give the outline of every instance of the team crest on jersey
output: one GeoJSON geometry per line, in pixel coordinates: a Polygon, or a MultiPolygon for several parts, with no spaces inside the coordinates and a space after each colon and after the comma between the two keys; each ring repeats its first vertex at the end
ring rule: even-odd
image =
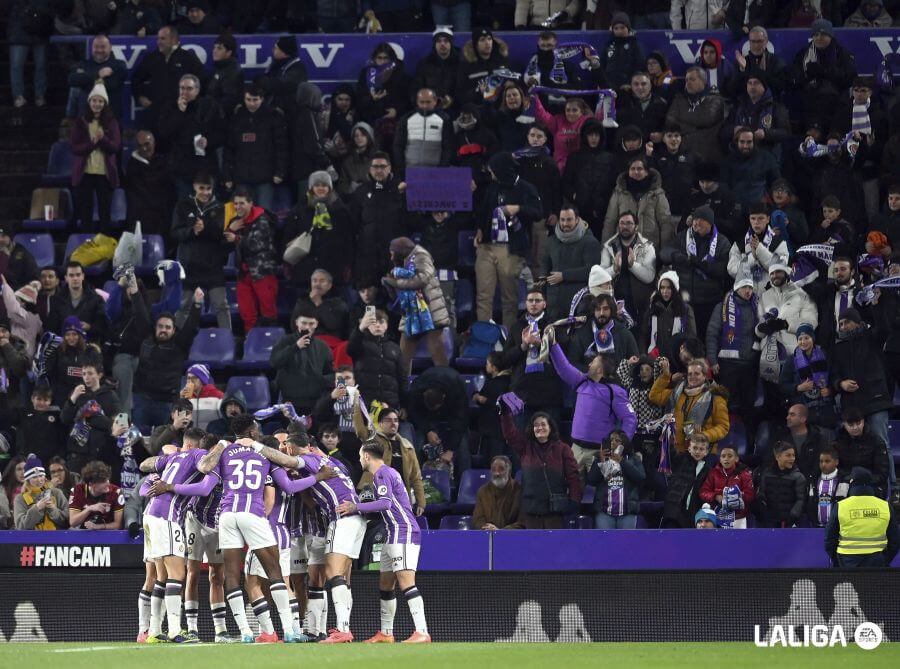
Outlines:
{"type": "Polygon", "coordinates": [[[771,128],[773,119],[772,114],[766,114],[761,118],[761,123],[766,129],[771,128]]]}
{"type": "Polygon", "coordinates": [[[379,496],[383,496],[387,494],[388,489],[386,485],[381,485],[377,487],[377,492],[379,496]]]}

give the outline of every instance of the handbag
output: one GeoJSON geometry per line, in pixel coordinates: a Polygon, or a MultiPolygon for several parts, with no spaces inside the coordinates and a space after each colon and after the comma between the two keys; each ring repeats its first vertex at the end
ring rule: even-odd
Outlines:
{"type": "Polygon", "coordinates": [[[291,265],[295,265],[303,259],[310,253],[312,240],[312,235],[309,230],[300,234],[289,243],[284,252],[283,257],[283,261],[291,265]]]}
{"type": "Polygon", "coordinates": [[[568,513],[569,509],[569,499],[568,495],[557,493],[553,493],[546,471],[547,463],[544,457],[536,447],[532,446],[542,462],[542,471],[548,491],[548,505],[549,513],[563,515],[568,513]]]}

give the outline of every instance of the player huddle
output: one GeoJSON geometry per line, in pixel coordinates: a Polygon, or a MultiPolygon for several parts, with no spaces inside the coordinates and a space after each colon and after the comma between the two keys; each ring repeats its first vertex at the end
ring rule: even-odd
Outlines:
{"type": "Polygon", "coordinates": [[[365,442],[360,450],[360,464],[374,476],[374,502],[361,502],[343,464],[321,452],[307,434],[303,422],[292,422],[288,430],[261,439],[259,425],[250,414],[232,418],[233,443],[193,428],[186,431],[181,449],[145,460],[140,469],[148,475],[139,493],[151,498],[144,515],[146,579],[139,598],[139,643],[198,643],[198,579],[202,562],[209,563],[210,601],[216,643],[278,643],[264,589],[265,580],[281,624],[284,642],[347,643],[353,641],[350,619],[353,600],[349,582],[352,560],[358,558],[368,524],[362,514],[379,512],[388,536],[381,554],[381,630],[366,642],[392,644],[397,584],[407,601],[416,630],[405,643],[430,643],[422,598],[415,585],[421,533],[399,473],[383,462],[383,448],[375,442],[365,442]],[[245,610],[245,591],[258,622],[261,634],[253,636],[245,610]],[[326,591],[330,596],[337,626],[326,634],[327,605],[326,591]],[[226,629],[226,611],[230,609],[241,636],[231,638],[226,629]],[[181,627],[183,598],[187,630],[181,627]],[[306,614],[301,622],[301,602],[306,602],[306,614]]]}

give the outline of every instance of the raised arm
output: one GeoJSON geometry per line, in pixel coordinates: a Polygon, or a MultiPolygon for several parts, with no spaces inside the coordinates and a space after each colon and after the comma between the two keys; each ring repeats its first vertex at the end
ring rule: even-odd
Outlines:
{"type": "Polygon", "coordinates": [[[566,357],[558,343],[554,343],[550,350],[550,358],[557,373],[564,383],[573,388],[577,387],[584,379],[586,375],[572,365],[566,357]]]}
{"type": "Polygon", "coordinates": [[[208,474],[217,467],[224,449],[229,445],[229,442],[225,440],[220,440],[208,453],[201,458],[196,467],[198,471],[204,474],[208,474]]]}
{"type": "Polygon", "coordinates": [[[164,454],[159,456],[152,456],[142,461],[139,468],[141,472],[145,474],[154,473],[159,473],[161,467],[163,467],[167,458],[164,454]]]}
{"type": "Polygon", "coordinates": [[[299,469],[304,467],[302,461],[299,457],[286,454],[276,449],[262,445],[258,442],[254,442],[253,445],[254,450],[274,464],[290,469],[299,469]]]}

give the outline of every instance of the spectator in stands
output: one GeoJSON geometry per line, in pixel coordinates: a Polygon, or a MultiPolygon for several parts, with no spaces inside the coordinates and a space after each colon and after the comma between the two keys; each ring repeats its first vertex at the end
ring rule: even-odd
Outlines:
{"type": "Polygon", "coordinates": [[[776,211],[784,212],[786,223],[781,233],[788,245],[789,254],[792,259],[796,249],[803,245],[809,238],[809,228],[806,216],[797,204],[796,192],[790,182],[782,178],[776,180],[771,186],[771,202],[774,208],[770,215],[775,215],[776,211]]]}
{"type": "Polygon", "coordinates": [[[547,312],[546,300],[540,288],[535,286],[527,291],[524,314],[510,330],[503,356],[503,366],[512,370],[513,377],[511,388],[524,403],[526,416],[542,410],[556,420],[560,420],[562,415],[563,395],[561,382],[552,364],[539,360],[541,345],[541,334],[546,326],[551,322],[547,312]]]}
{"type": "MultiPolygon", "coordinates": [[[[181,47],[178,29],[170,25],[159,28],[157,35],[157,51],[148,52],[132,73],[132,93],[139,106],[145,110],[145,127],[156,131],[162,110],[177,103],[181,95],[180,84],[184,75],[191,74],[198,78],[203,76],[203,66],[194,52],[181,47]]],[[[196,91],[199,95],[199,84],[196,91]]]]}
{"type": "MultiPolygon", "coordinates": [[[[418,91],[426,88],[434,91],[438,98],[440,109],[449,110],[456,105],[456,92],[457,76],[460,60],[460,51],[453,45],[454,29],[459,32],[468,32],[468,28],[456,22],[441,22],[434,13],[434,7],[447,11],[448,0],[442,0],[431,4],[436,27],[432,34],[433,40],[433,47],[429,54],[418,62],[413,78],[411,90],[418,91]]],[[[469,2],[456,3],[461,7],[469,8],[469,2]]]]}
{"type": "Polygon", "coordinates": [[[111,208],[113,192],[119,185],[119,175],[117,156],[121,149],[121,134],[118,122],[110,108],[107,92],[103,84],[97,84],[88,95],[88,110],[72,124],[70,144],[73,155],[71,182],[74,188],[77,216],[81,223],[81,228],[86,231],[94,231],[94,201],[96,196],[100,232],[112,236],[111,208]]]}
{"type": "Polygon", "coordinates": [[[487,28],[481,28],[472,32],[471,40],[465,44],[462,51],[456,87],[458,105],[468,102],[479,104],[488,98],[491,92],[480,90],[480,86],[493,74],[497,71],[509,68],[510,64],[508,57],[509,50],[507,44],[501,39],[493,35],[492,31],[487,28]]]}
{"type": "MultiPolygon", "coordinates": [[[[294,285],[305,287],[315,271],[321,270],[330,276],[330,283],[342,289],[344,280],[351,263],[349,252],[353,245],[353,227],[349,210],[335,192],[331,175],[325,171],[316,171],[309,175],[309,190],[288,215],[283,236],[288,245],[301,234],[311,234],[309,252],[293,267],[292,278],[294,285]]],[[[341,333],[334,335],[342,338],[346,335],[346,327],[341,333]]],[[[333,325],[323,323],[320,317],[320,325],[333,325]]],[[[365,249],[370,253],[374,254],[372,249],[365,249]]]]}
{"type": "Polygon", "coordinates": [[[110,39],[105,35],[99,33],[91,40],[91,57],[76,64],[71,69],[68,77],[69,95],[66,107],[66,117],[73,119],[80,116],[86,111],[89,95],[100,79],[109,97],[109,105],[116,118],[121,118],[123,111],[122,91],[127,75],[127,64],[113,55],[110,39]]]}
{"type": "Polygon", "coordinates": [[[226,132],[221,110],[215,100],[209,97],[200,97],[200,79],[195,74],[185,74],[179,81],[179,96],[175,102],[166,104],[159,109],[159,125],[161,138],[169,148],[170,169],[174,177],[177,195],[183,198],[191,193],[191,179],[199,172],[204,171],[215,175],[218,171],[217,150],[224,144],[226,132]]]}
{"type": "Polygon", "coordinates": [[[297,86],[296,103],[290,112],[286,113],[289,134],[291,139],[291,178],[295,182],[297,193],[305,193],[309,187],[308,179],[313,172],[324,169],[329,166],[329,160],[324,150],[324,143],[320,140],[319,120],[322,104],[322,92],[315,84],[304,82],[297,86]]]}
{"type": "Polygon", "coordinates": [[[617,90],[627,85],[637,71],[642,69],[645,63],[644,54],[633,30],[629,16],[623,12],[615,12],[612,17],[610,23],[610,30],[611,36],[606,48],[600,53],[600,63],[607,79],[609,88],[617,90]]]}
{"type": "Polygon", "coordinates": [[[113,461],[115,443],[110,432],[113,421],[119,411],[119,400],[112,386],[103,382],[104,377],[102,361],[97,357],[91,357],[85,361],[81,368],[82,383],[76,386],[61,408],[60,420],[70,429],[67,445],[67,463],[71,470],[80,471],[82,467],[92,460],[113,461]]]}
{"type": "Polygon", "coordinates": [[[416,108],[399,118],[394,136],[394,167],[398,175],[403,176],[407,167],[436,167],[449,165],[453,156],[454,140],[454,129],[449,117],[442,111],[438,109],[439,101],[436,92],[425,87],[416,93],[416,108]]]}
{"type": "Polygon", "coordinates": [[[69,526],[73,529],[102,530],[122,530],[124,496],[120,492],[119,486],[110,482],[112,471],[107,464],[96,460],[86,464],[81,470],[82,482],[75,485],[70,495],[68,506],[69,526]]]}
{"type": "Polygon", "coordinates": [[[0,421],[11,427],[15,426],[15,452],[22,453],[33,452],[43,461],[49,461],[54,457],[64,453],[65,438],[59,418],[60,409],[52,403],[52,390],[44,382],[34,386],[31,394],[30,405],[17,409],[8,405],[0,409],[0,421]]]}
{"type": "Polygon", "coordinates": [[[367,123],[360,121],[354,124],[350,133],[351,142],[347,154],[343,158],[340,165],[340,177],[338,181],[338,191],[348,201],[350,195],[369,180],[369,171],[371,162],[377,147],[373,128],[367,123]]]}
{"type": "Polygon", "coordinates": [[[569,446],[561,441],[555,421],[545,413],[537,412],[531,416],[524,431],[516,427],[514,417],[510,414],[507,404],[501,400],[501,425],[504,437],[510,447],[519,457],[523,476],[520,520],[525,529],[561,529],[564,525],[564,517],[575,505],[580,504],[583,488],[575,459],[569,446]]]}
{"type": "Polygon", "coordinates": [[[21,455],[13,455],[7,463],[0,479],[0,484],[2,484],[2,493],[6,496],[8,505],[11,507],[15,498],[21,490],[25,480],[24,472],[26,458],[21,455]]]}
{"type": "Polygon", "coordinates": [[[547,300],[551,322],[568,315],[569,307],[575,294],[586,285],[591,267],[601,262],[602,254],[602,247],[574,206],[563,205],[559,213],[553,236],[548,239],[539,270],[539,277],[546,277],[547,287],[547,300]]]}
{"type": "MultiPolygon", "coordinates": [[[[835,246],[842,242],[851,244],[856,237],[857,231],[854,222],[843,216],[843,209],[842,200],[834,195],[830,194],[822,198],[820,207],[821,215],[821,222],[812,228],[810,239],[810,243],[823,243],[835,246]]],[[[854,189],[855,184],[849,176],[844,174],[844,185],[850,192],[854,189]]],[[[853,211],[853,198],[851,193],[851,197],[844,200],[846,202],[850,201],[851,205],[848,210],[853,211]]],[[[862,221],[862,215],[851,217],[856,221],[862,221]]],[[[832,141],[837,142],[836,138],[832,137],[832,141]]]]}
{"type": "Polygon", "coordinates": [[[125,174],[122,185],[125,191],[127,215],[126,228],[133,228],[136,222],[140,220],[143,234],[161,234],[168,242],[172,239],[169,234],[174,191],[166,159],[157,153],[155,136],[148,130],[140,130],[135,137],[137,146],[125,163],[125,174]]]}
{"type": "Polygon", "coordinates": [[[832,445],[827,445],[822,448],[814,472],[807,476],[809,483],[806,507],[806,515],[813,527],[825,527],[837,502],[846,497],[849,490],[849,475],[839,470],[839,455],[837,449],[832,445]]]}
{"type": "Polygon", "coordinates": [[[219,35],[214,42],[212,51],[213,65],[213,74],[208,81],[205,94],[217,102],[226,120],[230,120],[236,109],[242,102],[245,88],[243,72],[237,56],[238,45],[232,34],[226,32],[219,35]]]}
{"type": "MultiPolygon", "coordinates": [[[[672,30],[700,30],[723,29],[726,15],[726,3],[721,0],[672,0],[670,7],[670,20],[672,30]]],[[[693,523],[689,523],[687,527],[692,527],[693,523]]]]}
{"type": "Polygon", "coordinates": [[[34,72],[34,96],[35,106],[40,108],[46,104],[47,72],[46,66],[49,37],[54,31],[51,4],[48,0],[13,0],[8,7],[7,22],[7,40],[9,44],[10,75],[11,89],[14,107],[21,108],[26,105],[24,73],[29,47],[32,53],[34,72]],[[27,21],[30,12],[35,21],[27,21]]]}
{"type": "Polygon", "coordinates": [[[637,427],[631,442],[634,451],[642,460],[641,465],[645,472],[645,479],[641,487],[651,494],[655,494],[656,485],[654,481],[660,460],[660,431],[658,426],[654,425],[664,414],[663,409],[650,402],[649,394],[658,371],[658,366],[654,358],[647,355],[641,355],[622,360],[617,367],[616,373],[621,384],[627,391],[630,402],[636,417],[637,427]]]}
{"type": "Polygon", "coordinates": [[[723,127],[723,141],[732,142],[740,149],[737,136],[738,132],[745,128],[753,131],[753,143],[757,150],[763,149],[778,158],[781,154],[781,143],[790,136],[790,121],[788,111],[782,103],[774,99],[773,91],[768,88],[766,76],[756,71],[745,77],[746,83],[737,96],[737,103],[732,110],[728,121],[723,127]]]}
{"type": "Polygon", "coordinates": [[[346,82],[338,85],[331,94],[331,99],[324,107],[322,113],[327,119],[327,125],[325,131],[324,147],[328,156],[335,164],[351,150],[351,132],[357,115],[355,101],[355,87],[346,82]]]}
{"type": "Polygon", "coordinates": [[[5,529],[9,529],[14,526],[13,516],[8,499],[5,494],[0,494],[0,530],[5,529]]]}
{"type": "Polygon", "coordinates": [[[177,26],[181,35],[219,35],[222,31],[222,27],[217,19],[210,12],[210,6],[208,0],[191,0],[183,5],[187,10],[187,15],[178,22],[177,26]]]}
{"type": "Polygon", "coordinates": [[[400,180],[392,173],[390,156],[386,153],[377,151],[372,156],[369,168],[369,179],[354,192],[351,201],[351,218],[357,235],[355,246],[356,252],[353,268],[354,280],[358,286],[369,286],[380,285],[381,278],[393,267],[387,253],[371,253],[372,249],[387,249],[392,239],[402,236],[406,233],[406,212],[405,199],[400,180]]]}
{"type": "Polygon", "coordinates": [[[620,94],[616,101],[617,121],[622,127],[635,126],[641,130],[643,141],[657,144],[663,142],[663,133],[668,105],[668,101],[653,90],[650,75],[642,69],[642,62],[630,77],[630,82],[620,94]]]}
{"type": "Polygon", "coordinates": [[[65,529],[68,523],[68,500],[59,489],[53,487],[47,482],[43,464],[36,456],[30,455],[25,463],[24,482],[21,491],[13,501],[15,528],[19,530],[52,530],[65,529]]]}
{"type": "Polygon", "coordinates": [[[212,375],[208,366],[203,364],[193,364],[186,372],[186,380],[185,385],[181,390],[180,397],[190,400],[195,399],[208,398],[223,399],[224,393],[216,387],[212,375]]]}
{"type": "Polygon", "coordinates": [[[836,107],[843,92],[849,88],[856,74],[855,57],[837,41],[831,21],[821,18],[814,21],[811,26],[812,39],[809,46],[802,47],[795,57],[788,75],[788,80],[792,86],[802,91],[803,125],[808,128],[815,123],[821,128],[828,128],[829,115],[836,107]]]}
{"type": "Polygon", "coordinates": [[[738,40],[749,34],[753,26],[759,26],[763,25],[770,26],[776,25],[776,16],[781,4],[773,0],[736,0],[729,3],[726,9],[726,25],[730,29],[733,39],[738,40]]]}
{"type": "Polygon", "coordinates": [[[47,359],[46,365],[47,377],[53,389],[54,402],[60,407],[75,387],[81,383],[81,367],[88,357],[94,357],[98,354],[93,347],[88,348],[85,341],[85,334],[82,325],[77,316],[69,316],[65,320],[61,329],[62,335],[62,341],[57,349],[51,352],[47,359]]]}
{"type": "Polygon", "coordinates": [[[848,17],[844,23],[844,28],[890,28],[894,23],[890,13],[884,6],[884,0],[863,0],[859,4],[858,8],[848,17]]]}
{"type": "Polygon", "coordinates": [[[566,351],[566,357],[574,366],[583,371],[587,371],[595,357],[601,354],[613,361],[612,367],[613,371],[620,361],[638,354],[638,348],[633,336],[626,326],[616,317],[617,307],[615,297],[604,293],[590,299],[590,314],[585,325],[577,329],[569,339],[566,351]]]}
{"type": "Polygon", "coordinates": [[[232,436],[233,432],[230,427],[231,419],[236,416],[247,412],[246,401],[242,391],[236,390],[224,395],[219,405],[219,413],[220,417],[210,422],[207,426],[208,433],[221,435],[224,438],[232,436]]]}
{"type": "MultiPolygon", "coordinates": [[[[691,184],[687,200],[687,214],[700,206],[707,206],[711,208],[715,216],[717,230],[725,234],[729,240],[738,238],[744,231],[743,213],[737,203],[733,194],[720,180],[720,165],[715,162],[703,162],[697,164],[695,171],[696,181],[691,184]]],[[[682,229],[691,216],[687,216],[684,223],[679,224],[679,229],[682,229]]]]}
{"type": "Polygon", "coordinates": [[[707,78],[707,87],[709,92],[730,99],[732,94],[734,75],[733,65],[724,57],[721,42],[717,39],[709,38],[702,41],[700,52],[694,62],[705,71],[707,78]]]}
{"type": "Polygon", "coordinates": [[[694,517],[694,529],[718,529],[718,518],[716,514],[712,509],[709,504],[703,504],[694,517]]]}
{"type": "Polygon", "coordinates": [[[784,89],[786,81],[786,68],[783,59],[771,49],[766,28],[758,23],[748,31],[747,53],[739,52],[735,54],[735,63],[737,67],[735,75],[735,90],[744,91],[747,82],[753,75],[757,75],[757,80],[766,86],[774,95],[779,96],[784,89]]]}
{"type": "Polygon", "coordinates": [[[719,384],[707,381],[708,366],[705,360],[699,358],[688,363],[686,378],[672,387],[673,381],[669,359],[659,359],[660,375],[655,381],[649,395],[650,401],[658,406],[666,407],[666,412],[675,414],[675,446],[677,451],[684,452],[687,448],[689,437],[695,434],[702,433],[707,439],[712,448],[729,433],[730,425],[727,403],[728,389],[719,384]]]}
{"type": "Polygon", "coordinates": [[[20,402],[19,389],[20,384],[27,379],[30,361],[24,341],[11,333],[12,326],[8,316],[0,314],[0,390],[0,395],[8,397],[0,397],[4,404],[18,406],[20,402]]]}
{"type": "Polygon", "coordinates": [[[653,90],[657,94],[664,98],[667,103],[671,100],[672,92],[672,84],[675,78],[669,65],[669,61],[661,51],[657,50],[652,52],[647,56],[646,63],[646,72],[650,76],[653,90]]]}
{"type": "Polygon", "coordinates": [[[727,271],[736,280],[747,277],[753,282],[754,295],[762,295],[769,281],[768,276],[770,267],[773,263],[786,264],[789,254],[787,243],[776,229],[770,226],[771,221],[766,204],[756,201],[747,207],[749,226],[742,239],[734,242],[730,250],[727,271]]]}
{"type": "Polygon", "coordinates": [[[512,476],[512,464],[508,456],[498,455],[492,458],[490,465],[491,480],[480,487],[476,494],[476,501],[471,523],[472,528],[484,530],[520,529],[524,526],[521,520],[522,485],[512,476]]]}
{"type": "Polygon", "coordinates": [[[327,270],[317,269],[312,272],[309,284],[309,292],[299,297],[292,313],[292,320],[296,320],[301,310],[312,308],[317,321],[316,336],[323,335],[341,340],[347,339],[349,329],[349,310],[339,290],[335,289],[332,275],[327,270]]]}
{"type": "MultiPolygon", "coordinates": [[[[803,405],[809,414],[810,422],[829,430],[835,429],[837,420],[834,399],[834,392],[829,381],[829,371],[828,358],[824,349],[816,344],[815,330],[811,324],[803,323],[797,329],[797,338],[798,344],[793,354],[786,356],[781,371],[780,381],[781,387],[781,395],[803,405]]],[[[804,469],[800,452],[798,451],[802,471],[808,475],[808,471],[804,469]]]]}
{"type": "Polygon", "coordinates": [[[711,462],[707,459],[710,449],[709,439],[703,432],[695,432],[688,438],[686,452],[674,453],[672,457],[672,474],[668,482],[663,511],[662,528],[687,528],[694,527],[694,518],[701,506],[700,490],[711,470],[711,462]]]}
{"type": "Polygon", "coordinates": [[[163,22],[158,9],[150,0],[126,0],[117,4],[115,22],[110,30],[110,34],[121,35],[130,35],[140,37],[146,37],[155,33],[161,28],[163,22]]]}
{"type": "Polygon", "coordinates": [[[80,474],[74,473],[69,470],[63,457],[59,456],[54,456],[49,461],[50,485],[62,491],[67,501],[73,487],[80,481],[80,474]]]}
{"type": "Polygon", "coordinates": [[[200,310],[204,299],[203,289],[198,288],[194,290],[192,307],[182,328],[176,328],[174,315],[165,311],[158,316],[152,329],[149,317],[144,321],[145,313],[135,311],[139,332],[142,340],[133,389],[133,422],[140,426],[164,425],[168,421],[172,403],[179,393],[181,375],[199,325],[200,310]]]}
{"type": "Polygon", "coordinates": [[[428,251],[407,237],[400,237],[391,241],[389,249],[392,262],[395,268],[393,274],[382,279],[382,284],[399,295],[405,291],[414,291],[420,294],[428,313],[427,317],[419,308],[418,299],[415,305],[409,304],[410,300],[406,300],[406,308],[402,307],[403,317],[400,326],[400,345],[407,374],[411,370],[412,360],[421,338],[425,338],[429,352],[436,367],[450,364],[444,346],[443,329],[449,326],[450,319],[432,257],[428,251]]]}
{"type": "Polygon", "coordinates": [[[761,202],[768,188],[780,175],[778,164],[773,154],[757,147],[755,132],[749,127],[741,127],[735,130],[729,153],[722,164],[722,180],[733,192],[738,203],[748,212],[751,205],[761,202]]]}
{"type": "MultiPolygon", "coordinates": [[[[533,106],[531,100],[522,84],[515,80],[506,80],[501,87],[494,105],[485,108],[485,121],[497,135],[502,150],[515,151],[527,144],[527,135],[531,124],[535,122],[533,106]]],[[[479,104],[475,102],[470,104],[479,104]]]]}
{"type": "Polygon", "coordinates": [[[139,321],[148,322],[149,318],[147,299],[134,274],[120,276],[116,286],[110,290],[107,302],[107,312],[111,316],[110,333],[105,345],[106,361],[115,382],[122,412],[130,414],[132,407],[132,391],[134,375],[138,362],[142,338],[138,325],[139,321]],[[138,310],[142,311],[142,316],[135,317],[138,310]]]}
{"type": "Polygon", "coordinates": [[[409,389],[407,413],[419,436],[424,438],[427,443],[425,448],[432,447],[443,463],[451,466],[457,481],[471,465],[471,454],[468,442],[469,408],[469,395],[460,374],[452,367],[436,366],[426,370],[412,382],[409,389]]]}
{"type": "Polygon", "coordinates": [[[771,465],[764,465],[754,473],[754,481],[757,492],[755,506],[759,526],[780,528],[794,527],[803,515],[806,499],[806,479],[795,465],[796,450],[792,443],[779,442],[774,445],[775,464],[771,465]]]}
{"type": "MultiPolygon", "coordinates": [[[[817,470],[821,452],[828,445],[825,433],[816,426],[809,424],[809,412],[806,405],[798,403],[790,406],[788,410],[785,425],[777,427],[772,440],[775,443],[782,442],[794,445],[798,467],[805,477],[811,477],[817,470]]],[[[756,452],[764,464],[771,462],[771,450],[768,446],[757,443],[756,452]]]]}
{"type": "MultiPolygon", "coordinates": [[[[259,78],[258,83],[268,95],[272,96],[272,103],[284,112],[287,118],[292,116],[300,100],[297,96],[300,84],[307,82],[308,76],[305,66],[298,57],[298,48],[295,36],[291,35],[281,35],[273,46],[272,60],[264,75],[259,78]]],[[[299,139],[292,135],[292,143],[299,139]]],[[[296,150],[298,145],[294,144],[296,150]]]]}
{"type": "Polygon", "coordinates": [[[870,471],[876,495],[883,499],[887,499],[889,483],[891,483],[891,454],[886,443],[873,428],[873,424],[862,409],[850,406],[843,409],[841,426],[836,435],[834,444],[838,451],[841,470],[847,475],[855,466],[864,467],[870,471]]]}
{"type": "Polygon", "coordinates": [[[457,315],[455,294],[458,276],[456,269],[459,264],[459,227],[464,221],[464,215],[443,211],[423,212],[415,223],[421,231],[420,244],[429,251],[433,259],[445,304],[449,313],[451,331],[455,333],[457,324],[457,315]]]}
{"type": "Polygon", "coordinates": [[[719,461],[711,470],[700,488],[699,495],[702,501],[711,505],[716,510],[719,527],[746,529],[747,525],[746,519],[749,508],[756,496],[751,473],[748,467],[740,462],[737,447],[730,443],[719,446],[719,461]]]}
{"type": "Polygon", "coordinates": [[[605,149],[605,130],[599,120],[590,118],[581,126],[580,148],[569,156],[563,176],[562,184],[564,197],[577,206],[582,217],[587,220],[595,236],[602,237],[603,223],[609,201],[617,180],[617,169],[615,159],[611,153],[605,149]]]}
{"type": "Polygon", "coordinates": [[[696,337],[697,331],[693,310],[690,304],[685,301],[680,289],[678,274],[670,269],[660,275],[655,292],[651,295],[648,307],[645,311],[639,334],[639,349],[655,358],[663,357],[674,358],[676,353],[675,342],[682,335],[696,337]]]}
{"type": "Polygon", "coordinates": [[[653,241],[638,232],[639,223],[634,211],[623,211],[618,217],[616,233],[604,243],[601,265],[613,278],[613,287],[615,295],[624,301],[626,311],[631,314],[642,314],[646,313],[656,272],[656,254],[653,241]]]}
{"type": "Polygon", "coordinates": [[[692,66],[686,72],[684,82],[684,91],[676,95],[669,109],[666,119],[666,124],[676,124],[681,128],[684,147],[695,152],[703,161],[717,162],[721,157],[721,148],[718,140],[725,115],[725,103],[720,95],[710,92],[708,85],[708,76],[706,70],[698,66],[692,66]]]}
{"type": "Polygon", "coordinates": [[[264,96],[262,88],[252,84],[244,90],[243,104],[233,110],[226,132],[223,171],[225,186],[230,190],[237,184],[253,189],[255,202],[267,209],[272,209],[274,200],[274,186],[282,183],[288,176],[289,160],[289,148],[287,130],[283,111],[264,103],[264,96]]]}
{"type": "Polygon", "coordinates": [[[278,289],[276,273],[275,240],[276,227],[274,217],[270,212],[255,204],[251,192],[246,187],[239,187],[234,190],[233,201],[235,217],[226,222],[225,242],[234,245],[239,269],[237,288],[238,310],[246,333],[258,323],[267,326],[276,324],[277,314],[276,301],[278,289]]]}
{"type": "Polygon", "coordinates": [[[577,0],[553,0],[547,3],[530,0],[516,0],[515,5],[514,25],[517,30],[546,27],[550,22],[554,27],[573,26],[580,22],[581,5],[577,0]]]}
{"type": "Polygon", "coordinates": [[[396,123],[409,107],[409,88],[410,80],[404,69],[404,64],[391,45],[386,42],[380,42],[374,49],[368,62],[360,71],[357,82],[356,94],[357,108],[360,120],[368,122],[375,128],[377,137],[384,139],[383,146],[391,146],[396,123]]]}
{"type": "Polygon", "coordinates": [[[613,430],[603,443],[602,447],[595,456],[586,477],[587,484],[595,486],[596,490],[593,507],[595,512],[595,529],[635,529],[640,505],[639,494],[646,475],[640,455],[635,454],[631,442],[626,433],[621,430],[613,430]]]}
{"type": "Polygon", "coordinates": [[[7,281],[5,275],[0,274],[0,289],[2,289],[2,301],[4,305],[6,314],[10,322],[10,333],[21,340],[25,345],[25,352],[29,360],[34,356],[36,345],[42,330],[41,320],[37,313],[36,302],[40,283],[36,280],[24,285],[15,293],[7,281]]]}
{"type": "MultiPolygon", "coordinates": [[[[451,165],[470,169],[472,178],[476,188],[473,192],[473,201],[477,202],[490,182],[490,175],[487,168],[488,160],[498,150],[498,141],[494,133],[482,120],[482,110],[474,103],[464,103],[461,108],[459,114],[452,124],[455,131],[451,150],[452,156],[451,165]]],[[[553,170],[559,175],[554,162],[553,170]]]]}
{"type": "Polygon", "coordinates": [[[275,384],[285,402],[291,402],[298,414],[308,415],[321,394],[334,386],[333,356],[328,346],[313,335],[318,326],[315,310],[309,305],[301,305],[294,321],[295,331],[285,335],[273,347],[269,364],[276,370],[275,384]]]}
{"type": "Polygon", "coordinates": [[[486,358],[484,370],[485,379],[483,383],[472,396],[472,400],[478,407],[476,414],[476,426],[479,439],[478,451],[492,457],[503,453],[508,450],[502,436],[496,407],[496,403],[499,397],[509,392],[511,381],[511,370],[504,366],[503,354],[498,351],[491,351],[486,358]]]}
{"type": "Polygon", "coordinates": [[[225,206],[215,197],[215,181],[210,174],[202,171],[194,175],[192,181],[193,194],[184,197],[176,204],[172,220],[172,238],[178,243],[177,256],[184,269],[185,277],[182,283],[181,305],[176,315],[176,326],[183,327],[191,308],[194,290],[201,287],[209,296],[211,308],[215,313],[218,327],[231,330],[231,315],[226,293],[224,270],[228,252],[223,231],[225,206]]]}
{"type": "Polygon", "coordinates": [[[16,224],[10,221],[5,221],[0,224],[0,275],[13,290],[17,290],[26,284],[39,277],[38,269],[34,257],[28,249],[14,241],[16,230],[16,224]]]}
{"type": "Polygon", "coordinates": [[[716,227],[716,217],[711,207],[705,205],[695,209],[688,221],[690,227],[676,235],[660,253],[662,263],[672,265],[678,274],[680,289],[688,293],[694,313],[698,332],[705,332],[716,303],[721,299],[723,282],[727,274],[727,264],[731,241],[716,227]]]}
{"type": "MultiPolygon", "coordinates": [[[[414,445],[399,433],[400,418],[398,410],[394,407],[387,407],[380,412],[374,434],[374,440],[382,446],[384,454],[384,462],[399,472],[413,504],[414,513],[421,516],[424,512],[426,501],[420,466],[414,445]]],[[[373,438],[370,428],[364,419],[361,410],[361,406],[358,402],[354,408],[353,418],[357,438],[362,441],[373,438]]],[[[364,472],[357,488],[362,489],[373,482],[371,474],[364,472]]]]}
{"type": "MultiPolygon", "coordinates": [[[[189,439],[193,436],[198,441],[204,436],[198,428],[190,428],[193,415],[193,405],[190,400],[180,396],[172,404],[169,423],[155,426],[150,436],[148,451],[150,455],[160,453],[163,446],[172,444],[181,449],[184,439],[189,439]],[[189,433],[189,429],[195,432],[189,433]]],[[[196,365],[189,368],[194,369],[196,365]]]]}
{"type": "Polygon", "coordinates": [[[406,406],[407,374],[399,345],[385,336],[388,328],[388,315],[383,309],[376,309],[364,314],[357,327],[352,327],[347,348],[347,352],[353,360],[353,369],[362,397],[367,404],[377,400],[390,407],[401,408],[406,406]]]}
{"type": "Polygon", "coordinates": [[[520,179],[513,156],[506,152],[499,152],[490,158],[489,167],[493,181],[486,189],[485,196],[475,218],[477,226],[475,239],[476,253],[475,271],[476,277],[476,309],[478,320],[484,321],[491,320],[495,290],[499,282],[504,326],[511,328],[516,320],[518,297],[518,281],[528,249],[528,233],[534,220],[540,219],[542,213],[539,196],[534,186],[520,179]]]}

